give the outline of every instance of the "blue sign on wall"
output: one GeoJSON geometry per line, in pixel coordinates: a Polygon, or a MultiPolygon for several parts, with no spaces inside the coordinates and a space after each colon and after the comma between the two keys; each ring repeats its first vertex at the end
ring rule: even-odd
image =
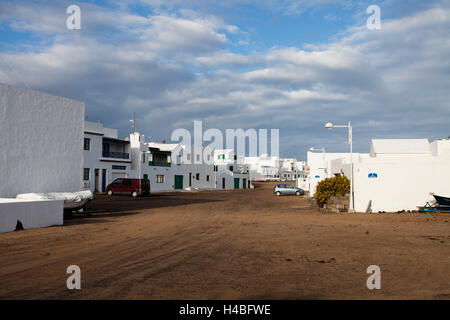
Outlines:
{"type": "Polygon", "coordinates": [[[314,177],[317,178],[317,179],[321,177],[317,175],[314,177]]]}
{"type": "Polygon", "coordinates": [[[368,176],[368,178],[378,178],[378,174],[376,173],[369,173],[368,176]]]}

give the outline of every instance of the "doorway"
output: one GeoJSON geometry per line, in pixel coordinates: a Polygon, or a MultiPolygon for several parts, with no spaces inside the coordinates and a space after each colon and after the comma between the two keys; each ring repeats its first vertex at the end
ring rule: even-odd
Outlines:
{"type": "Polygon", "coordinates": [[[239,189],[239,180],[241,179],[237,178],[234,178],[234,189],[239,189]]]}
{"type": "Polygon", "coordinates": [[[106,169],[102,169],[102,191],[103,193],[106,192],[106,175],[107,171],[106,169]]]}
{"type": "Polygon", "coordinates": [[[99,190],[100,180],[99,182],[100,177],[99,173],[99,169],[95,169],[94,187],[94,191],[97,192],[101,191],[99,190]]]}
{"type": "Polygon", "coordinates": [[[174,178],[174,186],[175,190],[178,190],[183,189],[183,175],[175,175],[174,178]]]}

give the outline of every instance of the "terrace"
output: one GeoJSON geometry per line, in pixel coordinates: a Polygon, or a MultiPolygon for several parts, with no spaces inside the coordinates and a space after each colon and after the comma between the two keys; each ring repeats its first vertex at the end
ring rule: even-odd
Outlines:
{"type": "Polygon", "coordinates": [[[129,141],[122,140],[114,138],[104,137],[103,139],[102,158],[113,160],[111,159],[118,160],[126,160],[130,161],[130,145],[129,141]]]}

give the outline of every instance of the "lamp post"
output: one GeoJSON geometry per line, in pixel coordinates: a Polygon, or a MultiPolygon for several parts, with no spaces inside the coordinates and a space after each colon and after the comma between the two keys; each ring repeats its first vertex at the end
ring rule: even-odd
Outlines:
{"type": "Polygon", "coordinates": [[[334,125],[333,123],[329,122],[325,124],[325,128],[329,130],[333,129],[334,128],[346,128],[348,129],[348,133],[350,149],[350,157],[351,167],[350,192],[350,207],[349,211],[354,211],[354,181],[353,166],[352,145],[352,128],[351,123],[349,120],[348,125],[334,125]]]}

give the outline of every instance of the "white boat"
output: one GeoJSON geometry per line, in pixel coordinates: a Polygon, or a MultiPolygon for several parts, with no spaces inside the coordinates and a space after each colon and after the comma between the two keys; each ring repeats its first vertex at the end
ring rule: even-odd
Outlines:
{"type": "Polygon", "coordinates": [[[18,199],[29,200],[64,200],[64,210],[78,210],[84,207],[87,202],[93,198],[93,193],[89,190],[85,191],[75,192],[62,192],[40,193],[31,193],[19,194],[15,197],[18,199]]]}

